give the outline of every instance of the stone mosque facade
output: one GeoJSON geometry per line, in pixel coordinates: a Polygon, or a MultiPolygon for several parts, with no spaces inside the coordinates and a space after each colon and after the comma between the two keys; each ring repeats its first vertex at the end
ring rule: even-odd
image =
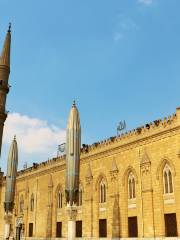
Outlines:
{"type": "MultiPolygon", "coordinates": [[[[80,164],[80,183],[78,198],[78,207],[76,221],[76,238],[92,239],[105,238],[111,239],[139,237],[140,238],[149,238],[180,237],[180,108],[177,108],[175,114],[162,120],[158,120],[132,130],[119,136],[111,137],[103,141],[95,143],[91,145],[83,145],[81,149],[80,164]]],[[[11,229],[15,234],[16,239],[58,239],[67,237],[67,217],[65,199],[65,173],[66,167],[65,156],[63,155],[22,170],[18,172],[16,182],[13,214],[12,215],[13,219],[11,229]]],[[[4,206],[6,177],[1,171],[0,176],[0,238],[4,236],[4,206]]],[[[2,69],[8,70],[5,66],[3,69],[0,61],[0,76],[6,76],[1,74],[2,69]]],[[[0,95],[3,90],[0,87],[0,95]]],[[[1,113],[5,110],[1,108],[1,113]]],[[[10,56],[6,53],[6,57],[10,56]]]]}

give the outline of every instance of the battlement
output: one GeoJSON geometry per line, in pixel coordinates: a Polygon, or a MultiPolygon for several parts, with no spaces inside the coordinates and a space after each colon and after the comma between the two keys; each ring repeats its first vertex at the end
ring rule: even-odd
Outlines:
{"type": "MultiPolygon", "coordinates": [[[[141,139],[144,137],[150,136],[156,134],[157,134],[180,125],[180,107],[179,107],[177,108],[176,109],[176,113],[163,119],[158,119],[144,125],[136,128],[117,136],[113,136],[101,141],[97,142],[94,143],[90,145],[82,144],[81,153],[81,159],[82,159],[90,154],[91,155],[92,155],[98,151],[100,152],[104,150],[107,146],[112,147],[119,143],[124,144],[125,142],[129,142],[134,139],[141,139]]],[[[57,157],[55,157],[46,161],[39,163],[33,163],[33,166],[27,168],[19,171],[17,176],[21,176],[21,175],[39,170],[43,170],[52,166],[52,167],[57,165],[59,166],[62,162],[62,165],[65,164],[65,155],[66,157],[65,153],[64,155],[57,157]]]]}
{"type": "Polygon", "coordinates": [[[83,146],[81,150],[83,154],[85,154],[99,148],[102,148],[108,145],[112,144],[116,142],[119,142],[123,140],[130,140],[134,137],[142,138],[148,134],[148,135],[155,134],[158,132],[161,132],[169,128],[174,127],[178,124],[179,126],[180,124],[180,107],[179,107],[177,108],[176,109],[176,113],[170,116],[166,117],[163,118],[165,119],[158,119],[144,125],[136,128],[117,136],[113,136],[104,140],[97,142],[94,143],[90,145],[87,145],[83,144],[83,146]]]}
{"type": "Polygon", "coordinates": [[[61,163],[64,164],[65,159],[65,155],[62,155],[62,156],[51,158],[53,159],[47,159],[49,160],[39,163],[33,163],[33,165],[32,166],[25,169],[23,169],[19,171],[18,170],[17,177],[27,173],[33,172],[39,170],[47,168],[45,167],[50,168],[48,167],[53,166],[57,163],[63,162],[61,163]]]}

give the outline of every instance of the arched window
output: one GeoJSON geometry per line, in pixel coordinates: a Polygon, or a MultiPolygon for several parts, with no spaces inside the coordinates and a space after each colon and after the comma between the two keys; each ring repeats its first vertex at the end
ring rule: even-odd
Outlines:
{"type": "Polygon", "coordinates": [[[107,202],[106,201],[106,185],[103,178],[100,183],[100,200],[99,198],[100,202],[101,203],[107,202]]]}
{"type": "Polygon", "coordinates": [[[30,211],[34,211],[34,194],[32,192],[30,202],[30,211]]]}
{"type": "Polygon", "coordinates": [[[19,205],[20,213],[22,213],[24,209],[24,202],[23,195],[20,196],[20,201],[19,205]]]}
{"type": "Polygon", "coordinates": [[[164,188],[164,192],[165,194],[172,193],[173,193],[173,186],[172,175],[170,167],[169,168],[168,164],[166,164],[163,171],[163,178],[164,188]]]}
{"type": "Polygon", "coordinates": [[[134,176],[132,172],[130,172],[128,178],[128,198],[130,199],[134,199],[136,196],[136,194],[135,191],[136,193],[135,188],[135,180],[134,176]]]}
{"type": "Polygon", "coordinates": [[[82,204],[82,188],[80,186],[78,193],[77,206],[81,206],[82,204]]]}
{"type": "Polygon", "coordinates": [[[57,197],[57,208],[60,208],[58,209],[62,208],[62,196],[63,198],[62,193],[63,192],[59,191],[57,197]]]}

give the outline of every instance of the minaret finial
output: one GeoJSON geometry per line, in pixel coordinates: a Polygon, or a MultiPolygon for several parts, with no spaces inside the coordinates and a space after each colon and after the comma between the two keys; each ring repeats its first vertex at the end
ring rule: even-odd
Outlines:
{"type": "Polygon", "coordinates": [[[73,103],[73,105],[71,106],[75,107],[76,106],[76,102],[74,98],[73,103]]]}
{"type": "Polygon", "coordinates": [[[11,33],[11,22],[9,22],[9,25],[8,32],[11,33]]]}
{"type": "Polygon", "coordinates": [[[16,135],[14,135],[14,140],[16,140],[16,135]]]}

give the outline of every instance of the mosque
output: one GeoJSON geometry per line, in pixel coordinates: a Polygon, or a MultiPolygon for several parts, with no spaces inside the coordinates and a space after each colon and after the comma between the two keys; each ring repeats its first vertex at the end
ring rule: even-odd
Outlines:
{"type": "MultiPolygon", "coordinates": [[[[72,165],[67,165],[67,160],[65,155],[37,164],[16,173],[18,158],[18,151],[16,139],[13,139],[9,154],[7,174],[0,171],[0,238],[13,239],[64,239],[68,238],[68,228],[69,216],[67,212],[67,198],[70,203],[70,207],[74,207],[73,202],[76,202],[76,211],[72,211],[71,220],[75,229],[75,238],[92,239],[105,238],[109,239],[130,238],[151,238],[180,237],[180,108],[177,108],[173,115],[163,119],[159,119],[121,135],[109,138],[91,145],[83,145],[80,149],[80,141],[77,150],[72,150],[79,154],[79,165],[73,175],[76,180],[77,189],[71,194],[71,190],[67,186],[67,180],[70,175],[67,169],[71,169],[72,165]],[[5,236],[5,232],[9,232],[9,235],[5,236]],[[8,231],[5,226],[9,227],[8,231]]],[[[2,141],[3,128],[7,115],[5,107],[6,99],[9,89],[8,80],[10,72],[10,56],[11,30],[9,27],[0,59],[0,150],[2,141]]],[[[77,107],[73,104],[71,111],[78,113],[77,107]]],[[[80,129],[78,117],[76,126],[72,124],[75,129],[80,129]]],[[[69,140],[74,135],[69,132],[69,140]]],[[[70,149],[69,159],[73,154],[70,149]]],[[[73,148],[70,142],[69,146],[73,148]]]]}

